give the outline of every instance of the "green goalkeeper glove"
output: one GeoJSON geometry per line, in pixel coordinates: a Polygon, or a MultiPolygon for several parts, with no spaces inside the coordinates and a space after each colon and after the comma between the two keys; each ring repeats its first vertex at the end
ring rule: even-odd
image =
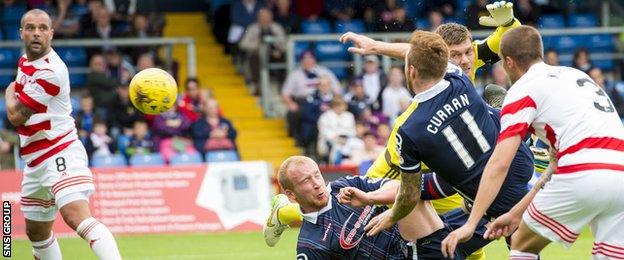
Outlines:
{"type": "Polygon", "coordinates": [[[483,16],[479,18],[479,23],[484,26],[493,27],[497,27],[502,26],[513,23],[514,18],[513,11],[513,3],[504,1],[499,1],[492,4],[488,4],[486,7],[490,14],[490,16],[483,16]]]}

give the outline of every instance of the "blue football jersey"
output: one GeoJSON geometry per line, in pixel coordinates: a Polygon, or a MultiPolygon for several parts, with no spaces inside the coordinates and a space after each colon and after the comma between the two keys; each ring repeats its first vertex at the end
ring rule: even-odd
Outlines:
{"type": "MultiPolygon", "coordinates": [[[[494,149],[500,129],[499,111],[487,105],[476,91],[468,77],[464,75],[458,67],[450,64],[443,80],[431,88],[415,96],[414,101],[420,103],[399,129],[396,135],[397,149],[400,156],[401,170],[408,173],[415,173],[420,171],[421,162],[425,164],[440,177],[452,185],[465,200],[470,203],[474,200],[482,173],[494,149]]],[[[513,162],[506,180],[497,198],[486,214],[495,217],[506,212],[518,202],[528,191],[526,185],[533,173],[533,158],[528,146],[522,144],[513,162]]]]}
{"type": "Polygon", "coordinates": [[[372,218],[386,210],[387,206],[368,206],[360,208],[353,208],[339,203],[336,196],[342,187],[355,187],[366,192],[379,189],[386,180],[380,179],[375,180],[360,176],[355,177],[346,177],[330,183],[328,187],[330,191],[330,200],[327,206],[318,212],[303,213],[304,220],[301,227],[297,245],[297,259],[412,259],[408,256],[411,252],[407,241],[402,238],[396,225],[390,229],[382,231],[378,235],[371,237],[366,236],[364,228],[372,218]]]}

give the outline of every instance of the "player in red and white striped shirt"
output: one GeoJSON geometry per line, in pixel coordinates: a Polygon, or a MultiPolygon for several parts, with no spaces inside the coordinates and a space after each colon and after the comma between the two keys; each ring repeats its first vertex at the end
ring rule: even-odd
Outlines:
{"type": "Polygon", "coordinates": [[[537,259],[539,252],[551,242],[561,242],[568,247],[576,240],[585,225],[589,224],[595,239],[592,253],[594,259],[624,259],[624,153],[624,127],[606,93],[584,73],[573,68],[547,65],[543,61],[542,41],[538,31],[531,27],[523,26],[507,32],[501,43],[501,55],[504,66],[513,84],[506,96],[501,114],[501,130],[495,150],[486,167],[470,218],[466,225],[447,237],[449,245],[463,240],[471,231],[474,219],[479,219],[496,196],[518,145],[529,132],[535,134],[543,141],[549,144],[558,162],[551,180],[541,189],[537,188],[533,190],[507,214],[500,217],[493,223],[486,235],[492,238],[510,234],[518,228],[512,237],[511,259],[537,259]]]}
{"type": "Polygon", "coordinates": [[[88,202],[89,197],[95,189],[84,146],[78,139],[74,121],[71,116],[70,85],[67,67],[50,45],[53,35],[50,17],[43,10],[35,9],[26,13],[21,20],[20,36],[24,43],[26,54],[20,57],[16,81],[10,84],[5,93],[8,119],[17,129],[20,139],[20,155],[26,162],[22,184],[21,208],[26,219],[27,234],[32,243],[34,259],[62,259],[60,248],[52,233],[52,227],[58,209],[67,224],[85,240],[100,259],[121,259],[115,240],[108,228],[91,217],[88,202]]]}

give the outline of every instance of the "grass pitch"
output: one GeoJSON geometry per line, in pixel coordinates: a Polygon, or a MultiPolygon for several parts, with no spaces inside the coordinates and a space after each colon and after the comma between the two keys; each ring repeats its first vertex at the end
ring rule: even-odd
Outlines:
{"type": "MultiPolygon", "coordinates": [[[[290,229],[284,233],[280,242],[273,249],[265,246],[261,232],[241,233],[189,234],[131,236],[118,236],[117,241],[119,248],[124,259],[173,259],[177,260],[188,259],[216,259],[220,260],[231,259],[294,259],[296,241],[299,229],[290,229]]],[[[591,255],[592,239],[587,229],[582,234],[577,241],[570,249],[566,250],[559,244],[551,244],[543,252],[542,259],[589,259],[591,255]]],[[[87,246],[85,242],[78,238],[61,238],[59,241],[64,259],[97,259],[87,246]]],[[[30,244],[28,240],[14,240],[12,244],[13,259],[32,259],[30,244]]],[[[508,251],[503,240],[492,242],[486,249],[487,259],[508,259],[508,251]]]]}

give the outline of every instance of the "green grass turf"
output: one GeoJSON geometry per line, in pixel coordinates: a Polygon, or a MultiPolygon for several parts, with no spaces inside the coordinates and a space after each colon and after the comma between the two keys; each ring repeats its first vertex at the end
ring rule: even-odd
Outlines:
{"type": "MultiPolygon", "coordinates": [[[[221,260],[230,259],[294,259],[296,240],[298,233],[298,229],[292,229],[285,232],[279,244],[272,248],[267,247],[264,243],[260,232],[244,233],[189,234],[159,235],[131,236],[117,236],[117,242],[124,259],[217,259],[221,260]]],[[[557,244],[551,244],[543,252],[542,259],[589,259],[591,251],[592,239],[588,231],[584,231],[575,245],[568,250],[564,250],[562,246],[557,244]]],[[[97,259],[83,240],[76,238],[63,238],[59,240],[64,259],[97,259]]],[[[501,239],[492,243],[486,247],[487,259],[507,259],[508,250],[501,239]]],[[[14,240],[12,251],[14,259],[32,259],[30,244],[27,240],[14,240]]]]}

